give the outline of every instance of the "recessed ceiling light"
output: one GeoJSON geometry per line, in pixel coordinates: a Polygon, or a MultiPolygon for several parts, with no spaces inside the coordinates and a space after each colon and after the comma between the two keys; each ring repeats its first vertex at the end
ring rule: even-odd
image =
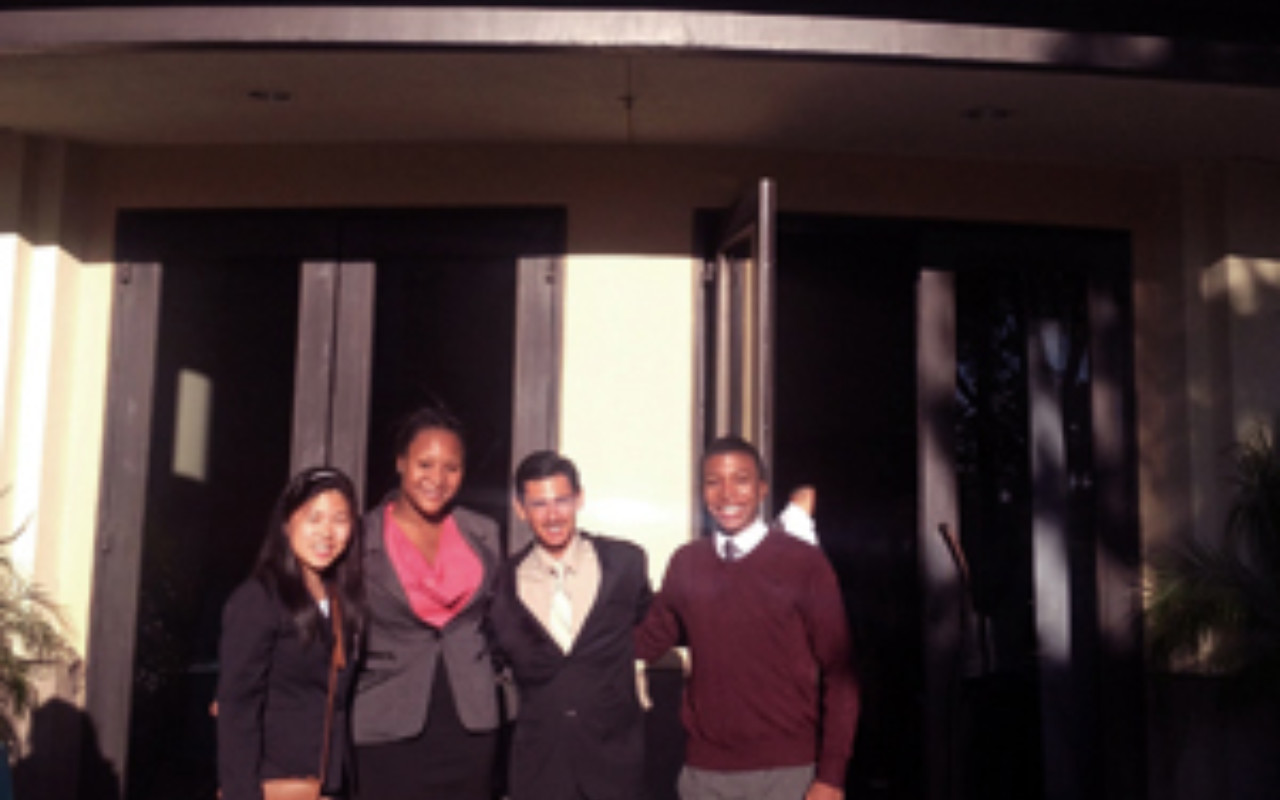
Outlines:
{"type": "Polygon", "coordinates": [[[257,102],[274,103],[283,103],[291,101],[293,98],[292,92],[286,90],[274,89],[253,89],[248,92],[248,97],[252,100],[257,102]]]}
{"type": "Polygon", "coordinates": [[[965,109],[962,113],[963,117],[974,122],[998,122],[1007,120],[1013,115],[1013,111],[1006,107],[990,105],[980,105],[965,109]]]}

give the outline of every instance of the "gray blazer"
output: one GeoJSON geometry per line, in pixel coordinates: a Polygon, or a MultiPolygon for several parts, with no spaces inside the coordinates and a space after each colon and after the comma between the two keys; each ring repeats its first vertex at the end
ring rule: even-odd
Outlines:
{"type": "Polygon", "coordinates": [[[419,734],[426,725],[430,697],[437,664],[445,663],[460,720],[469,731],[495,730],[499,722],[496,676],[482,624],[487,612],[500,549],[498,527],[493,520],[464,508],[454,508],[453,517],[464,538],[484,564],[483,581],[466,607],[441,629],[427,624],[414,613],[385,548],[383,524],[386,502],[365,514],[365,581],[370,617],[364,666],[358,677],[352,712],[353,739],[358,746],[406,739],[419,734]]]}

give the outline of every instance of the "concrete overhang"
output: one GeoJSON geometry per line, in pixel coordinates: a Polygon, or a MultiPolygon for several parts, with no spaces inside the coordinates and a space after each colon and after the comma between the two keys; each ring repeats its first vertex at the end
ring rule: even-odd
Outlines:
{"type": "Polygon", "coordinates": [[[398,141],[607,143],[757,146],[954,157],[1129,161],[1211,158],[1280,159],[1280,114],[1276,113],[1280,52],[1266,46],[946,23],[722,12],[533,9],[529,8],[180,7],[0,11],[0,125],[20,132],[108,144],[398,141]]]}

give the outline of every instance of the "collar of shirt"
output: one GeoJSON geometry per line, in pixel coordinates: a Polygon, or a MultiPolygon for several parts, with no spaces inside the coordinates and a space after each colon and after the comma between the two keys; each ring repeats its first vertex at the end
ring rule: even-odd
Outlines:
{"type": "Polygon", "coordinates": [[[755,521],[731,537],[717,529],[714,535],[716,552],[724,559],[724,545],[730,538],[738,549],[737,557],[742,558],[749,554],[764,538],[768,532],[768,526],[764,523],[762,518],[758,517],[755,521]]]}
{"type": "Polygon", "coordinates": [[[535,542],[533,556],[536,560],[539,567],[549,574],[553,574],[556,570],[556,564],[562,564],[567,574],[575,574],[580,572],[582,565],[583,551],[587,546],[580,531],[575,531],[561,558],[557,559],[553,556],[539,543],[535,542]]]}
{"type": "Polygon", "coordinates": [[[565,563],[563,587],[572,607],[571,634],[575,637],[591,613],[601,580],[599,558],[593,541],[578,531],[567,547],[561,563],[535,544],[528,556],[522,559],[517,568],[516,592],[523,605],[548,631],[552,630],[550,613],[558,581],[553,570],[553,564],[565,563]]]}

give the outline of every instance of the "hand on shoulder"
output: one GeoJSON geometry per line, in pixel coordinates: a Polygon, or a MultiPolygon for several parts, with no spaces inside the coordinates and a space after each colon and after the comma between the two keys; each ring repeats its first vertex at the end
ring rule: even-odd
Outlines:
{"type": "Polygon", "coordinates": [[[820,781],[814,781],[806,793],[804,800],[843,800],[844,796],[843,790],[820,781]]]}
{"type": "Polygon", "coordinates": [[[816,488],[810,485],[802,485],[795,488],[790,494],[789,501],[803,511],[809,516],[813,517],[816,507],[816,488]]]}

